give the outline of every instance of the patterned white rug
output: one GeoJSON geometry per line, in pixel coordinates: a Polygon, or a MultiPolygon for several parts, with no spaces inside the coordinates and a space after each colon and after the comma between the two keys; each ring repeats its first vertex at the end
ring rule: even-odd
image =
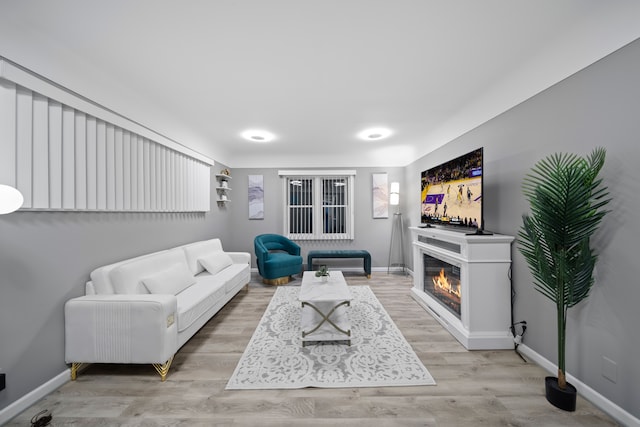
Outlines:
{"type": "Polygon", "coordinates": [[[279,287],[274,295],[225,389],[288,389],[310,387],[330,388],[435,385],[435,381],[368,286],[351,286],[353,299],[349,313],[352,337],[351,346],[341,342],[312,343],[302,348],[300,321],[301,308],[298,299],[300,287],[279,287]]]}

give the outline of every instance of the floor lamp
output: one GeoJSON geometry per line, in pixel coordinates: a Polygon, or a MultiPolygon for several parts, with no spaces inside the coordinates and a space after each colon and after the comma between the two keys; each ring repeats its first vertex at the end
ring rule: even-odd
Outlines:
{"type": "Polygon", "coordinates": [[[388,270],[388,275],[392,265],[397,266],[401,266],[404,274],[406,272],[405,267],[404,249],[403,238],[404,230],[402,214],[399,209],[399,182],[392,182],[390,189],[390,205],[398,207],[394,215],[392,223],[392,229],[389,249],[388,270]],[[399,237],[401,259],[401,263],[391,263],[394,244],[397,237],[399,237]]]}

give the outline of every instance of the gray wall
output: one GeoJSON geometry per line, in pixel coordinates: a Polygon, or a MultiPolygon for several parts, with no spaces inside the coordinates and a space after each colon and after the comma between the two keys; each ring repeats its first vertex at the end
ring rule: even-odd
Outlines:
{"type": "Polygon", "coordinates": [[[69,299],[84,294],[84,286],[94,268],[127,258],[213,237],[221,237],[224,249],[231,237],[228,225],[230,213],[215,204],[215,183],[213,172],[225,166],[218,164],[212,168],[212,205],[209,213],[104,213],[54,212],[17,212],[0,217],[0,371],[7,374],[7,388],[0,392],[0,410],[67,369],[64,359],[64,303],[69,299]]]}
{"type": "MultiPolygon", "coordinates": [[[[231,226],[233,233],[232,246],[233,250],[248,250],[252,255],[252,266],[256,269],[253,240],[256,235],[264,233],[283,233],[284,202],[282,180],[278,175],[278,169],[267,168],[265,169],[232,169],[232,204],[228,207],[232,213],[231,226]],[[248,220],[248,175],[263,175],[264,179],[265,218],[261,220],[248,220]]],[[[387,267],[391,229],[394,209],[389,206],[389,218],[375,220],[372,216],[372,173],[388,173],[388,182],[399,181],[401,190],[401,199],[404,189],[403,168],[344,168],[339,168],[356,170],[355,185],[355,239],[351,241],[299,241],[305,261],[308,250],[338,248],[367,249],[371,254],[373,267],[387,267]]],[[[332,260],[328,262],[330,266],[362,268],[362,260],[332,260]]],[[[318,165],[317,170],[331,169],[330,165],[318,165]]]]}
{"type": "MultiPolygon", "coordinates": [[[[521,215],[529,210],[520,190],[524,175],[536,161],[554,152],[573,152],[585,156],[596,146],[606,146],[608,155],[602,175],[613,196],[612,212],[607,216],[593,243],[600,255],[596,273],[596,283],[588,299],[569,311],[567,350],[567,371],[636,417],[640,417],[640,336],[636,329],[640,323],[640,298],[638,250],[640,239],[638,220],[640,209],[640,115],[640,41],[637,41],[415,162],[406,168],[406,179],[412,192],[419,194],[420,171],[483,145],[485,179],[484,190],[485,228],[498,233],[515,236],[521,224],[521,215]],[[604,356],[617,363],[617,382],[609,381],[602,374],[604,356]]],[[[557,362],[554,304],[534,290],[528,268],[515,243],[513,249],[513,282],[515,289],[515,319],[529,322],[523,343],[553,362],[557,362]]],[[[413,203],[405,208],[412,225],[419,223],[419,205],[413,203]]]]}

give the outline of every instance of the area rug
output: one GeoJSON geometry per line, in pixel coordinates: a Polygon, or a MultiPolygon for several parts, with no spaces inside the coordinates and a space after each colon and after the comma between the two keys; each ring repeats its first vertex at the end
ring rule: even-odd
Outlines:
{"type": "Polygon", "coordinates": [[[351,286],[352,298],[350,314],[352,338],[350,346],[342,342],[326,342],[312,343],[302,348],[300,320],[301,306],[298,300],[299,287],[280,287],[276,291],[226,387],[227,390],[250,389],[291,389],[309,387],[330,388],[435,385],[435,381],[368,286],[351,286]]]}

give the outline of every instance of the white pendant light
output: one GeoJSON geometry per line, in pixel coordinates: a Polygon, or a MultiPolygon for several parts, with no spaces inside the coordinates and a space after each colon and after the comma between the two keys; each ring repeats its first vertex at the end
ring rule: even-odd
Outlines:
{"type": "Polygon", "coordinates": [[[24,201],[23,195],[20,192],[20,191],[11,186],[5,185],[0,184],[0,214],[7,214],[15,211],[21,207],[24,201]]]}

